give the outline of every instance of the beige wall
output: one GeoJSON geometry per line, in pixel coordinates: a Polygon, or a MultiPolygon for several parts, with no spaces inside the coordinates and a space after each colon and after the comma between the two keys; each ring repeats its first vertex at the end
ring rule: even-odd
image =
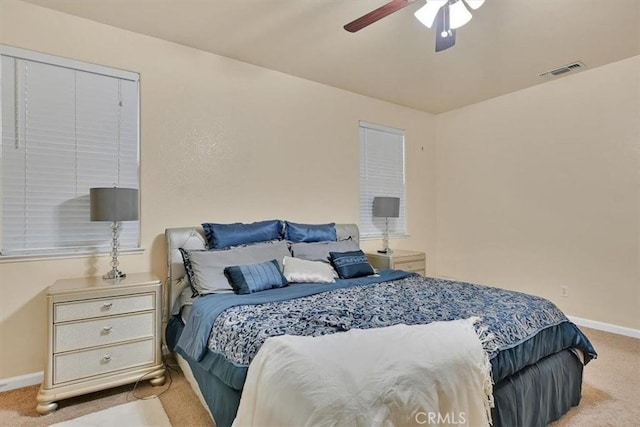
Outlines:
{"type": "MultiPolygon", "coordinates": [[[[127,272],[150,270],[162,277],[165,273],[164,228],[193,225],[205,221],[248,221],[277,217],[306,222],[358,222],[358,119],[406,129],[409,239],[392,242],[392,246],[427,251],[427,272],[542,295],[558,303],[568,314],[639,329],[640,235],[639,181],[640,57],[633,58],[434,117],[427,114],[250,65],[11,0],[0,0],[0,43],[134,71],[141,72],[142,108],[141,185],[143,254],[121,256],[121,268],[127,272]],[[569,286],[569,298],[559,298],[559,286],[569,286]]],[[[106,257],[8,263],[0,263],[0,379],[40,371],[45,363],[45,288],[58,278],[96,275],[108,270],[106,257]]],[[[374,249],[379,241],[363,242],[364,249],[374,249]]]]}
{"type": "MultiPolygon", "coordinates": [[[[432,256],[435,246],[435,150],[433,117],[427,114],[258,67],[11,0],[0,0],[0,43],[129,70],[141,72],[141,205],[142,243],[147,248],[143,255],[121,256],[121,268],[126,272],[150,270],[162,277],[165,273],[164,228],[195,225],[205,221],[250,221],[271,218],[283,218],[304,222],[358,222],[359,119],[406,129],[409,239],[391,242],[394,246],[423,250],[432,256]]],[[[109,269],[105,257],[0,264],[0,379],[43,370],[45,353],[45,289],[57,278],[85,276],[101,273],[109,269]]],[[[364,242],[364,248],[375,248],[380,242],[364,242]]],[[[433,262],[427,262],[430,272],[435,273],[433,262]]]]}
{"type": "Polygon", "coordinates": [[[570,315],[632,328],[640,329],[640,57],[628,59],[447,113],[436,116],[437,139],[437,271],[440,275],[532,293],[551,299],[570,315]],[[560,297],[560,286],[568,286],[569,297],[560,297]]]}

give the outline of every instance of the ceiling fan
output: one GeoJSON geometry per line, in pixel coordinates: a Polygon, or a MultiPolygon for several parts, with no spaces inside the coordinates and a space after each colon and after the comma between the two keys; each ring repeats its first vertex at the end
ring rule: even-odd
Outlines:
{"type": "MultiPolygon", "coordinates": [[[[459,28],[469,22],[472,16],[465,4],[474,10],[479,8],[483,4],[485,0],[426,0],[426,4],[414,13],[415,17],[424,25],[430,29],[436,23],[436,38],[435,51],[438,52],[449,48],[455,45],[456,29],[459,28]]],[[[344,26],[345,30],[352,32],[356,32],[389,15],[411,4],[417,0],[392,0],[392,1],[376,9],[349,23],[344,26]]]]}

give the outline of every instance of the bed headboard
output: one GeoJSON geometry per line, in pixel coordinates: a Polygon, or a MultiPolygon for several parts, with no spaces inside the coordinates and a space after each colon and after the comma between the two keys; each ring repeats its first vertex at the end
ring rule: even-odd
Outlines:
{"type": "MultiPolygon", "coordinates": [[[[174,301],[178,298],[184,287],[179,285],[178,281],[185,275],[185,271],[181,254],[178,248],[191,249],[206,249],[206,239],[202,227],[197,226],[194,227],[167,228],[165,231],[165,238],[167,250],[167,276],[164,286],[163,312],[164,316],[164,321],[168,321],[170,311],[173,306],[174,301]]],[[[359,230],[357,224],[336,224],[337,240],[343,240],[352,239],[359,243],[359,230]]]]}

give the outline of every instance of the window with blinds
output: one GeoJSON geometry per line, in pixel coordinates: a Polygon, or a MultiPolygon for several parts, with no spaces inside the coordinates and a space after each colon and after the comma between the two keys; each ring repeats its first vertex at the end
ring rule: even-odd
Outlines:
{"type": "Polygon", "coordinates": [[[363,238],[383,237],[386,219],[373,217],[373,198],[379,196],[400,198],[400,218],[389,218],[389,236],[407,236],[406,219],[405,174],[404,141],[404,131],[374,124],[364,122],[360,122],[360,233],[363,238]]]}
{"type": "MultiPolygon", "coordinates": [[[[110,247],[110,223],[89,221],[89,188],[112,186],[139,189],[139,109],[138,74],[4,46],[0,46],[0,91],[2,114],[2,156],[0,160],[1,224],[1,255],[29,255],[108,251],[110,247]]],[[[123,249],[139,247],[139,221],[122,222],[119,246],[123,249]]]]}

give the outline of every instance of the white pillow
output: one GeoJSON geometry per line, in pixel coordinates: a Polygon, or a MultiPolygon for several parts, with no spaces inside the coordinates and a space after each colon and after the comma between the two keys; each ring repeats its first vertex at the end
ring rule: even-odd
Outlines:
{"type": "Polygon", "coordinates": [[[287,280],[292,283],[334,283],[337,276],[337,274],[331,265],[320,261],[310,261],[292,257],[286,256],[283,261],[284,269],[283,274],[287,280]]]}

